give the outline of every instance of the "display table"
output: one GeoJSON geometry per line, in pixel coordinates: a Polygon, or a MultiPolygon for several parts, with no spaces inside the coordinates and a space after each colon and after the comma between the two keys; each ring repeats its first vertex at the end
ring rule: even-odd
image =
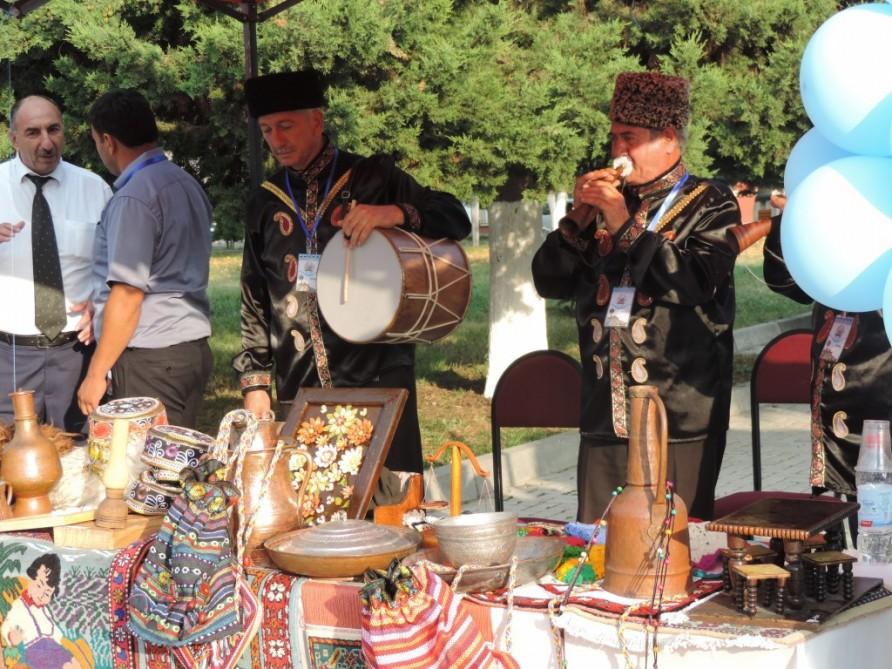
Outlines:
{"type": "MultiPolygon", "coordinates": [[[[678,620],[685,614],[670,614],[669,618],[680,622],[661,626],[658,641],[660,647],[659,666],[663,669],[694,669],[701,667],[712,669],[783,669],[839,669],[843,667],[887,667],[889,654],[886,641],[892,624],[892,596],[882,600],[855,609],[824,625],[819,632],[804,632],[787,629],[773,629],[715,624],[686,625],[678,620]]],[[[618,668],[627,666],[619,639],[617,622],[579,611],[568,611],[556,621],[564,631],[564,651],[568,668],[604,667],[618,668]]],[[[540,612],[514,611],[512,627],[512,653],[525,669],[557,667],[548,617],[540,612]]],[[[652,657],[646,657],[643,648],[644,636],[639,626],[626,625],[624,631],[630,665],[638,669],[652,666],[652,657]]],[[[505,609],[491,610],[493,628],[498,630],[505,619],[505,609]]]]}
{"type": "MultiPolygon", "coordinates": [[[[165,648],[147,646],[125,637],[126,610],[120,601],[126,578],[120,566],[120,555],[110,551],[65,549],[44,541],[0,535],[0,625],[5,666],[40,667],[23,661],[22,652],[27,639],[16,645],[9,644],[10,621],[22,616],[22,593],[29,588],[28,567],[52,554],[60,560],[61,579],[45,611],[64,637],[65,643],[93,661],[81,663],[94,669],[167,669],[175,666],[165,648]]],[[[761,668],[831,669],[887,666],[889,653],[885,643],[892,625],[892,596],[846,612],[814,632],[739,626],[688,620],[684,612],[666,615],[659,634],[659,665],[665,669],[705,666],[710,669],[761,668]]],[[[251,569],[250,588],[257,594],[264,617],[259,632],[237,666],[247,669],[354,669],[363,666],[360,642],[360,613],[357,583],[321,581],[291,576],[274,570],[251,569]]],[[[555,621],[563,633],[567,667],[626,667],[618,632],[618,620],[573,606],[555,621]]],[[[534,669],[557,667],[553,629],[547,611],[513,609],[510,633],[513,654],[523,668],[534,669]]],[[[505,649],[506,608],[467,597],[464,604],[486,640],[498,639],[498,648],[505,649]]],[[[646,667],[641,628],[629,621],[622,631],[632,667],[646,667]]]]}

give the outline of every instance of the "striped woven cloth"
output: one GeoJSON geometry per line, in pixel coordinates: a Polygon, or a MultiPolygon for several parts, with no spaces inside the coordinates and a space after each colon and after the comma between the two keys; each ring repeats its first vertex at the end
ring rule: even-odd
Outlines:
{"type": "Polygon", "coordinates": [[[517,669],[519,665],[510,655],[492,649],[475,624],[473,619],[447,584],[424,565],[417,565],[410,573],[396,576],[402,582],[385,584],[381,578],[381,589],[367,586],[362,599],[362,649],[368,664],[381,669],[517,669]],[[390,596],[384,595],[384,589],[389,590],[390,596]]]}
{"type": "Polygon", "coordinates": [[[129,603],[130,628],[137,636],[152,643],[167,646],[181,646],[221,639],[242,631],[236,592],[236,565],[231,546],[226,510],[231,499],[239,493],[230,483],[215,480],[201,481],[189,480],[184,482],[183,493],[175,499],[137,572],[129,603]]]}

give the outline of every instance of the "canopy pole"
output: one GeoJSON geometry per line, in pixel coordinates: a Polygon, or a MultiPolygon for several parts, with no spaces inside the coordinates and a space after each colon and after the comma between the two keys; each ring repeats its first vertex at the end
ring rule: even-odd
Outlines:
{"type": "MultiPolygon", "coordinates": [[[[257,60],[257,16],[256,5],[252,2],[243,2],[240,7],[246,18],[243,25],[245,75],[246,79],[256,77],[258,73],[257,60]]],[[[263,172],[263,167],[261,151],[261,135],[257,121],[249,116],[247,132],[248,154],[248,166],[252,191],[260,185],[263,172]]]]}

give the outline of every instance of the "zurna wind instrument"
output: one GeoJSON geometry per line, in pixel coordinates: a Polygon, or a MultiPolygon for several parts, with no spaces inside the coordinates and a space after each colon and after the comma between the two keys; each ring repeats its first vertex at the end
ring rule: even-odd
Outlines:
{"type": "MultiPolygon", "coordinates": [[[[584,204],[580,204],[564,216],[562,223],[568,220],[576,225],[579,231],[584,230],[591,224],[598,212],[596,208],[590,205],[584,204]]],[[[605,169],[612,170],[614,178],[624,179],[630,175],[633,169],[634,165],[631,159],[628,155],[621,155],[614,159],[610,167],[605,169]]]]}

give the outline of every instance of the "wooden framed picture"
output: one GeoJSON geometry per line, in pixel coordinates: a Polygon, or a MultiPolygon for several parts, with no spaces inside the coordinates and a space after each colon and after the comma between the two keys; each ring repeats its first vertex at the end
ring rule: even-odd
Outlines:
{"type": "Polygon", "coordinates": [[[293,455],[291,464],[292,482],[296,489],[305,488],[300,503],[305,525],[313,525],[332,520],[365,517],[408,396],[408,390],[396,388],[306,388],[299,390],[279,436],[292,440],[295,446],[306,451],[313,464],[308,467],[304,455],[293,455]],[[303,487],[307,475],[311,480],[303,487]]]}

